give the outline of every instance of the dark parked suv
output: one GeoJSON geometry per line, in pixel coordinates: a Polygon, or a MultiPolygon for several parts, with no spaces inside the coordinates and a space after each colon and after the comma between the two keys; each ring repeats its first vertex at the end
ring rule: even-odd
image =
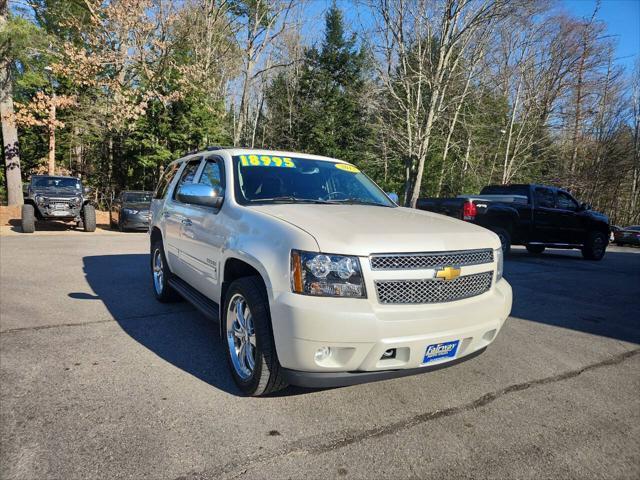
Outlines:
{"type": "Polygon", "coordinates": [[[111,228],[117,227],[121,232],[130,229],[143,230],[147,230],[149,225],[149,210],[153,192],[147,191],[122,191],[116,198],[112,204],[110,211],[110,224],[111,228]]]}
{"type": "Polygon", "coordinates": [[[83,188],[80,178],[61,176],[33,175],[26,189],[24,203],[22,210],[22,232],[32,234],[35,230],[35,221],[47,221],[51,220],[74,221],[78,227],[82,226],[85,231],[92,232],[96,230],[96,214],[94,206],[90,202],[86,195],[90,192],[90,188],[83,188]]]}

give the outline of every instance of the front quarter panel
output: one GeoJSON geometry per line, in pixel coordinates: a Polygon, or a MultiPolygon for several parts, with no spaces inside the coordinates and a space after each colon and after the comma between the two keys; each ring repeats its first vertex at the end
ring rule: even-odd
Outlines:
{"type": "MultiPolygon", "coordinates": [[[[244,261],[256,269],[261,275],[264,281],[271,302],[278,292],[290,292],[290,253],[292,249],[319,251],[318,245],[314,238],[304,231],[286,222],[256,211],[249,207],[228,204],[223,207],[220,229],[230,232],[222,249],[220,274],[224,275],[225,266],[227,261],[233,258],[244,261]]],[[[216,299],[219,304],[221,299],[216,299]]]]}

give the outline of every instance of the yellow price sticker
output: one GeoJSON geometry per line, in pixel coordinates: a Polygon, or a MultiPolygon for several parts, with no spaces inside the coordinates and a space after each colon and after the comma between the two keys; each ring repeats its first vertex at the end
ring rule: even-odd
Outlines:
{"type": "Polygon", "coordinates": [[[348,164],[335,163],[335,167],[341,170],[346,171],[352,173],[359,173],[359,169],[352,165],[348,164]]]}
{"type": "Polygon", "coordinates": [[[265,155],[240,155],[240,162],[243,167],[260,166],[272,167],[295,168],[295,164],[291,158],[265,155]]]}

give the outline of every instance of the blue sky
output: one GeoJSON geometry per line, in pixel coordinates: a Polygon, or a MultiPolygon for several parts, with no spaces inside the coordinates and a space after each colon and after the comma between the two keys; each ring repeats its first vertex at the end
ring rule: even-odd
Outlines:
{"type": "MultiPolygon", "coordinates": [[[[628,73],[633,71],[634,63],[640,56],[640,0],[601,0],[600,7],[596,17],[607,24],[608,34],[613,35],[617,43],[617,59],[619,63],[625,66],[628,73]]],[[[584,17],[591,17],[596,4],[596,0],[563,0],[559,6],[575,16],[584,17]]]]}
{"type": "MultiPolygon", "coordinates": [[[[633,71],[635,61],[640,57],[640,0],[601,0],[597,19],[606,23],[608,34],[614,37],[617,44],[617,60],[619,64],[624,65],[628,75],[633,71]]],[[[305,12],[308,17],[306,34],[312,39],[321,38],[324,25],[322,16],[333,0],[310,0],[305,12]]],[[[558,0],[555,8],[560,11],[564,10],[577,17],[591,17],[596,4],[596,0],[558,0]]],[[[351,31],[357,31],[359,26],[368,23],[368,19],[361,16],[362,12],[357,9],[353,0],[337,0],[337,4],[344,12],[351,31]]]]}

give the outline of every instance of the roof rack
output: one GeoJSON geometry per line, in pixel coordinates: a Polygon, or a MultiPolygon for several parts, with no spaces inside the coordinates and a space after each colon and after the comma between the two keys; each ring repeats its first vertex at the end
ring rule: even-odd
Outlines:
{"type": "Polygon", "coordinates": [[[207,146],[206,149],[208,151],[214,151],[226,148],[222,146],[213,145],[215,146],[207,146]]]}

